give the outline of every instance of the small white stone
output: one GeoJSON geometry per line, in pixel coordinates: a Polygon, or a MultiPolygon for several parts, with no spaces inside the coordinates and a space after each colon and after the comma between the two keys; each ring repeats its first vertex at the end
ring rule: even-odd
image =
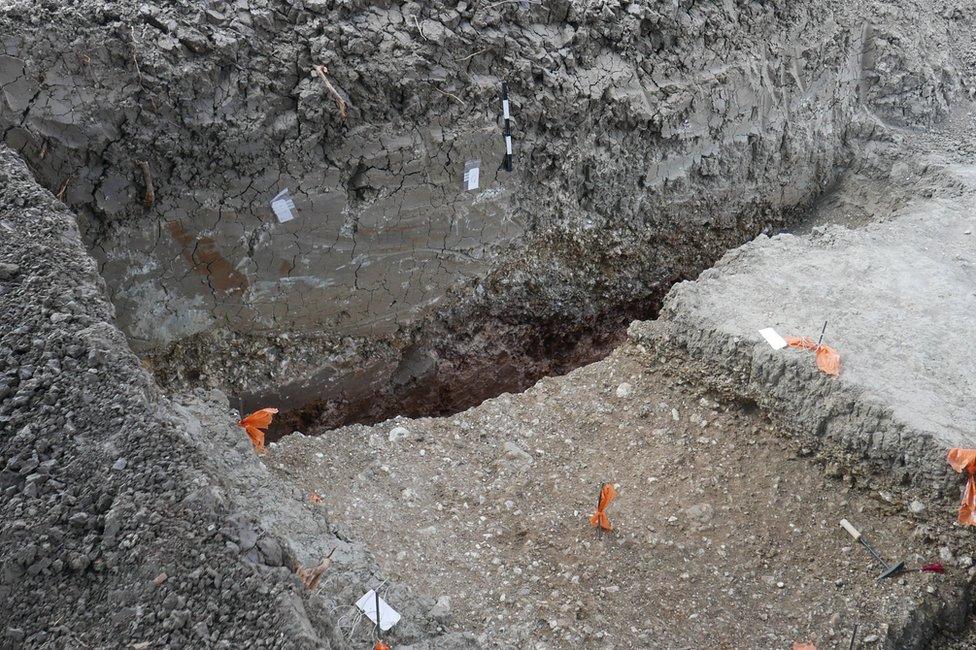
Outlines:
{"type": "Polygon", "coordinates": [[[410,432],[407,428],[400,426],[394,428],[389,432],[388,439],[391,442],[396,442],[404,438],[410,434],[410,432]]]}
{"type": "Polygon", "coordinates": [[[925,508],[924,504],[917,500],[913,500],[909,505],[909,510],[913,513],[917,514],[922,512],[925,508]]]}
{"type": "Polygon", "coordinates": [[[678,421],[680,418],[678,411],[674,408],[671,408],[671,413],[673,421],[678,421]]]}
{"type": "Polygon", "coordinates": [[[624,382],[617,387],[616,392],[617,397],[622,398],[627,398],[632,394],[633,390],[631,383],[624,382]]]}

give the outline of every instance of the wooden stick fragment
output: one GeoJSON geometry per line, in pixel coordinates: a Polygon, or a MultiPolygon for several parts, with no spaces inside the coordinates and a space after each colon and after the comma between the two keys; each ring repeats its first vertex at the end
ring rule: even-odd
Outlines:
{"type": "Polygon", "coordinates": [[[335,552],[335,548],[329,553],[318,566],[310,568],[300,566],[296,569],[296,573],[305,587],[312,592],[317,587],[322,576],[332,564],[331,556],[335,552]]]}
{"type": "Polygon", "coordinates": [[[492,48],[487,47],[483,49],[463,57],[455,59],[456,62],[465,61],[479,55],[489,51],[492,48]]]}
{"type": "Polygon", "coordinates": [[[150,209],[153,205],[155,200],[155,190],[148,162],[146,161],[137,161],[137,165],[141,168],[146,188],[145,203],[146,207],[150,209]]]}
{"type": "Polygon", "coordinates": [[[63,202],[66,191],[70,183],[74,177],[73,175],[69,175],[64,181],[61,185],[56,195],[57,199],[63,202]]]}
{"type": "Polygon", "coordinates": [[[320,77],[326,88],[333,97],[339,111],[341,119],[344,120],[347,118],[347,110],[345,101],[336,89],[331,83],[328,78],[328,68],[323,65],[316,65],[313,69],[318,75],[320,77]]]}
{"type": "Polygon", "coordinates": [[[432,84],[430,85],[438,92],[455,100],[463,106],[466,106],[466,102],[456,95],[452,93],[442,90],[432,84]]]}

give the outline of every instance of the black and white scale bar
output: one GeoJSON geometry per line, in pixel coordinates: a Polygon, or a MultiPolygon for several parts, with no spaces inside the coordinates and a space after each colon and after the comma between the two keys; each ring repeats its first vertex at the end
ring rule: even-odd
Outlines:
{"type": "Polygon", "coordinates": [[[510,109],[507,82],[502,82],[502,98],[503,116],[504,124],[503,131],[506,147],[506,152],[504,160],[504,169],[509,172],[513,171],[513,154],[510,121],[510,109]]]}

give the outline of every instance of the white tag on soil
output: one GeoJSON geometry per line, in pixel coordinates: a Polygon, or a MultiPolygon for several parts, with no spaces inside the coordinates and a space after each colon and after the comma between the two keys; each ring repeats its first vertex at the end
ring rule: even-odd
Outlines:
{"type": "MultiPolygon", "coordinates": [[[[379,599],[380,615],[380,627],[382,631],[387,631],[399,622],[401,616],[381,598],[379,599]]],[[[376,596],[374,590],[370,590],[356,602],[356,606],[376,625],[376,596]]]]}
{"type": "Polygon", "coordinates": [[[470,160],[465,163],[463,179],[463,190],[468,191],[478,189],[480,178],[480,159],[478,160],[470,160]]]}
{"type": "Polygon", "coordinates": [[[788,345],[786,341],[772,328],[766,328],[758,331],[774,350],[778,350],[784,348],[788,345]]]}
{"type": "Polygon", "coordinates": [[[295,205],[287,188],[284,189],[271,200],[271,207],[279,223],[283,223],[295,219],[295,205]]]}

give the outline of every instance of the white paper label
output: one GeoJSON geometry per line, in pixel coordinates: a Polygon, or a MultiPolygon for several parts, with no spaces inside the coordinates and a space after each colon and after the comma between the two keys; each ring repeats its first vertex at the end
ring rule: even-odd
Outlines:
{"type": "Polygon", "coordinates": [[[778,350],[784,348],[788,345],[786,341],[772,328],[766,328],[758,331],[774,350],[778,350]]]}
{"type": "Polygon", "coordinates": [[[503,99],[503,116],[506,120],[510,118],[509,107],[509,102],[507,99],[503,99]]]}
{"type": "Polygon", "coordinates": [[[295,208],[294,202],[290,196],[288,189],[286,188],[272,199],[271,203],[271,207],[279,223],[284,223],[295,218],[294,212],[295,208]]]}
{"type": "MultiPolygon", "coordinates": [[[[379,598],[380,620],[380,630],[387,631],[399,622],[401,615],[392,608],[381,598],[379,598]]],[[[362,597],[357,601],[356,606],[376,625],[376,596],[374,590],[370,590],[362,597]]]]}
{"type": "Polygon", "coordinates": [[[512,155],[512,143],[511,136],[505,136],[506,146],[506,151],[508,155],[512,155]]]}
{"type": "Polygon", "coordinates": [[[470,161],[465,165],[465,169],[463,177],[463,186],[465,190],[474,190],[479,188],[480,176],[480,168],[478,165],[480,161],[470,161]]]}

